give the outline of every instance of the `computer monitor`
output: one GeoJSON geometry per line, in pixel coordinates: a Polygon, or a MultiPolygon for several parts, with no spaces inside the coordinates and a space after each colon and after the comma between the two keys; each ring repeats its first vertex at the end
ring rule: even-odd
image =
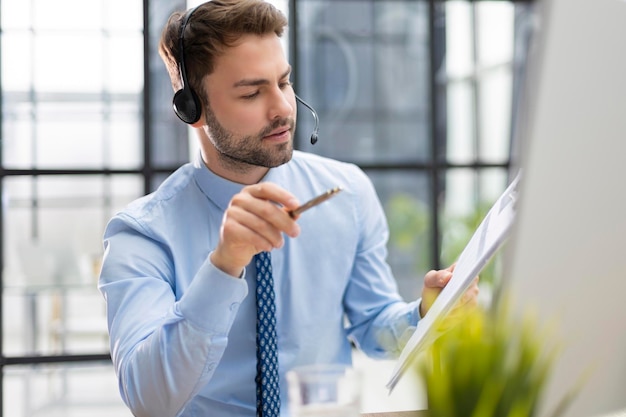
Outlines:
{"type": "Polygon", "coordinates": [[[550,335],[560,342],[563,350],[557,359],[545,397],[545,409],[549,411],[591,365],[596,368],[566,412],[566,417],[610,415],[626,415],[626,0],[545,0],[538,3],[539,28],[531,58],[519,134],[522,147],[520,158],[522,177],[517,218],[505,250],[505,277],[503,286],[512,297],[517,310],[536,309],[544,319],[557,322],[557,332],[550,335]]]}

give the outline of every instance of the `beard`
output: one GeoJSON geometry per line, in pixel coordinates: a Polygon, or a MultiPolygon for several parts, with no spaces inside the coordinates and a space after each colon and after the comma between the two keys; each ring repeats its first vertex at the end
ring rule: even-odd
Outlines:
{"type": "Polygon", "coordinates": [[[248,171],[254,167],[264,167],[271,168],[279,166],[291,160],[293,152],[293,136],[295,129],[295,121],[291,118],[282,118],[276,120],[261,130],[258,134],[243,136],[239,136],[228,130],[220,124],[211,108],[207,106],[205,122],[208,130],[208,135],[219,155],[222,163],[228,168],[242,172],[248,171]],[[263,138],[276,129],[284,126],[288,126],[292,139],[288,142],[269,147],[263,146],[263,138]]]}

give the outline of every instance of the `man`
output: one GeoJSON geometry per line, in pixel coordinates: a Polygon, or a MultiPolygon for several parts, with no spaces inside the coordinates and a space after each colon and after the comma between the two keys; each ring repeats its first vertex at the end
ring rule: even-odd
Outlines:
{"type": "MultiPolygon", "coordinates": [[[[238,416],[271,415],[257,396],[257,367],[262,359],[257,359],[257,271],[266,271],[252,262],[256,254],[270,252],[276,313],[274,332],[276,336],[280,403],[272,409],[288,412],[285,373],[295,366],[318,363],[351,363],[351,342],[373,357],[389,357],[399,353],[402,335],[413,328],[451,277],[451,269],[427,273],[421,299],[407,304],[398,294],[395,282],[385,258],[388,232],[382,208],[371,182],[356,166],[292,150],[297,101],[289,80],[291,70],[279,40],[287,23],[280,11],[260,0],[225,0],[205,3],[186,13],[174,13],[164,29],[159,47],[176,92],[174,103],[179,117],[194,127],[200,141],[200,154],[195,162],[183,166],[150,195],[137,200],[112,219],[105,232],[105,255],[99,285],[107,304],[112,357],[124,401],[136,416],[238,416]],[[292,219],[288,212],[310,198],[338,185],[344,189],[336,197],[292,219]]],[[[478,290],[475,284],[465,296],[466,303],[474,304],[478,290]]]]}

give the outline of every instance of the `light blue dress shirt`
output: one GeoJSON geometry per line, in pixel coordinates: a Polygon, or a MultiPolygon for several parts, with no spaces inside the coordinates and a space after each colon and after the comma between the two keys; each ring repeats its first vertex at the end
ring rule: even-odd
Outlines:
{"type": "MultiPolygon", "coordinates": [[[[199,158],[175,171],[155,192],[132,203],[109,222],[104,235],[105,254],[98,287],[106,300],[111,352],[123,399],[136,416],[249,416],[255,416],[255,267],[250,263],[242,279],[229,276],[213,266],[207,256],[217,246],[223,214],[231,198],[244,187],[213,174],[199,158]]],[[[399,353],[399,341],[407,330],[417,325],[419,300],[407,303],[402,300],[386,260],[388,229],[381,204],[368,177],[354,165],[296,151],[291,161],[269,171],[263,181],[276,183],[292,193],[303,202],[333,187],[341,186],[344,190],[330,200],[302,214],[298,222],[302,231],[296,239],[286,237],[284,247],[272,251],[277,309],[277,329],[281,383],[282,416],[288,415],[288,401],[285,373],[294,366],[317,363],[351,363],[351,342],[372,357],[393,357],[399,353]]]]}

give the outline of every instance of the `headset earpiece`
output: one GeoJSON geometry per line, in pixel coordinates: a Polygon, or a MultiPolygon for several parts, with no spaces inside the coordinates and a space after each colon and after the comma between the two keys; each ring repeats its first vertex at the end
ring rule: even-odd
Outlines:
{"type": "Polygon", "coordinates": [[[196,122],[200,119],[202,106],[198,97],[191,87],[185,84],[184,87],[176,92],[173,98],[173,108],[175,113],[179,118],[179,119],[188,124],[192,124],[196,122]]]}

